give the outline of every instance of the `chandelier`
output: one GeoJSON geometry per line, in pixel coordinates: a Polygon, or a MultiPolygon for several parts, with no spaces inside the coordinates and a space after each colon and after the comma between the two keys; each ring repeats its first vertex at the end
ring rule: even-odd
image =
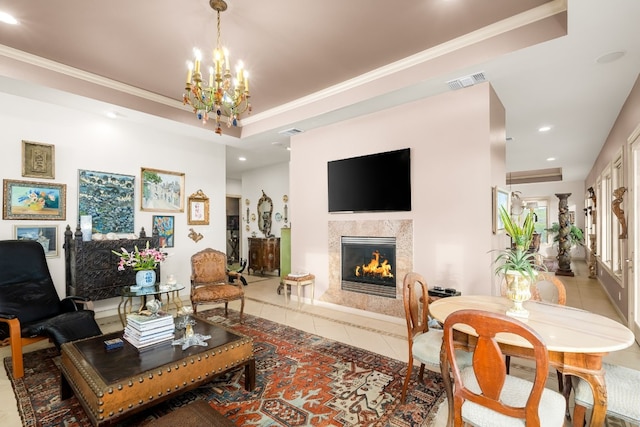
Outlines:
{"type": "Polygon", "coordinates": [[[208,85],[202,80],[201,65],[202,56],[200,50],[194,48],[195,61],[187,61],[188,69],[183,104],[188,104],[192,106],[196,117],[204,123],[209,119],[210,113],[215,116],[216,127],[215,133],[222,136],[222,130],[220,125],[223,116],[227,117],[227,127],[237,126],[239,116],[246,111],[251,112],[248,75],[240,60],[236,69],[236,76],[232,80],[228,49],[221,47],[220,13],[228,8],[225,0],[209,0],[210,7],[217,12],[217,42],[216,47],[213,51],[213,65],[209,67],[208,85]]]}

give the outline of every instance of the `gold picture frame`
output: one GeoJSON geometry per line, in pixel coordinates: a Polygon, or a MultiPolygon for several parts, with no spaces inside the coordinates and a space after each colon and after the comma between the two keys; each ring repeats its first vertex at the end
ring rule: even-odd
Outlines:
{"type": "Polygon", "coordinates": [[[23,140],[22,143],[22,176],[27,177],[47,179],[55,179],[55,145],[39,143],[23,140]]]}
{"type": "Polygon", "coordinates": [[[506,190],[499,187],[494,186],[492,189],[492,230],[493,234],[497,234],[503,232],[505,228],[500,217],[499,208],[502,205],[509,213],[510,209],[510,192],[506,190]]]}
{"type": "Polygon", "coordinates": [[[187,221],[188,225],[209,225],[209,198],[200,189],[196,192],[188,197],[188,216],[187,221]]]}
{"type": "Polygon", "coordinates": [[[185,177],[185,173],[161,170],[141,167],[141,190],[140,194],[141,202],[141,211],[166,212],[184,212],[185,177]]]}
{"type": "Polygon", "coordinates": [[[3,220],[66,220],[66,184],[48,183],[28,181],[22,181],[3,179],[3,220]]]}

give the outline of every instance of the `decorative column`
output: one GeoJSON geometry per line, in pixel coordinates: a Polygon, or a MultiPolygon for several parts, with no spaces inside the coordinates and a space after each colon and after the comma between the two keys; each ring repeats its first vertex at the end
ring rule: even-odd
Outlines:
{"type": "Polygon", "coordinates": [[[568,237],[571,229],[571,224],[569,220],[568,203],[568,198],[572,193],[557,193],[555,194],[559,199],[559,245],[557,258],[558,260],[558,270],[556,271],[556,275],[565,276],[574,276],[574,274],[571,270],[571,254],[570,256],[571,243],[568,237]]]}

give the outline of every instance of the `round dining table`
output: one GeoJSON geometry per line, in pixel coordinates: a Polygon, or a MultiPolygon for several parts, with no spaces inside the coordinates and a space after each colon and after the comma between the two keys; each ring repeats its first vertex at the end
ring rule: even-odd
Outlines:
{"type": "MultiPolygon", "coordinates": [[[[607,396],[602,365],[603,356],[611,352],[624,349],[632,345],[634,341],[634,335],[626,326],[612,319],[587,311],[566,306],[536,301],[526,301],[523,306],[529,313],[528,318],[517,318],[533,328],[543,339],[549,353],[549,364],[566,375],[574,375],[584,379],[590,384],[594,395],[594,406],[590,426],[603,426],[606,414],[607,396]]],[[[449,314],[464,309],[474,309],[503,314],[514,304],[504,296],[476,296],[470,295],[441,298],[429,304],[429,314],[435,319],[443,323],[449,314]]],[[[522,338],[513,334],[503,333],[495,336],[505,354],[518,357],[532,358],[531,346],[522,338]]],[[[475,331],[467,325],[456,325],[455,339],[473,351],[475,331]]],[[[443,371],[449,402],[449,426],[453,422],[450,373],[443,371]]],[[[447,370],[447,364],[441,363],[443,370],[447,370]]]]}

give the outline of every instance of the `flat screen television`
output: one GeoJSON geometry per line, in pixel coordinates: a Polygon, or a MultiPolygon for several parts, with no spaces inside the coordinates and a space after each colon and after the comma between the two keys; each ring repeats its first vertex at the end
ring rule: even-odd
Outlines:
{"type": "Polygon", "coordinates": [[[364,212],[387,211],[411,211],[411,189],[410,148],[344,159],[328,162],[328,212],[364,212]]]}

